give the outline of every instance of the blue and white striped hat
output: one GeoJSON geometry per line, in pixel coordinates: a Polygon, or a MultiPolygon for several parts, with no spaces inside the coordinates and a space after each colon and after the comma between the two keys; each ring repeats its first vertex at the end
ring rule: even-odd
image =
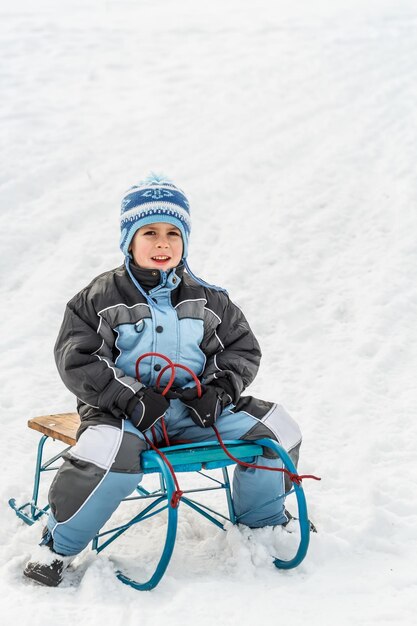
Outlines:
{"type": "Polygon", "coordinates": [[[137,230],[150,223],[167,222],[177,227],[181,231],[183,243],[183,258],[187,258],[188,248],[188,240],[191,228],[190,209],[188,201],[183,191],[174,185],[172,181],[163,176],[152,173],[144,180],[129,189],[122,200],[120,219],[121,234],[120,247],[125,256],[129,255],[128,250],[132,239],[137,230]]]}

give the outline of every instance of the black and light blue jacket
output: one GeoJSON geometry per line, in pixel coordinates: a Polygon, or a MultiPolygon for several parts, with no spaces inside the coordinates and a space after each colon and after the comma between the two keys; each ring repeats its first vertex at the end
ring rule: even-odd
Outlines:
{"type": "MultiPolygon", "coordinates": [[[[60,375],[68,389],[77,396],[82,425],[79,434],[89,425],[104,423],[115,425],[127,417],[136,393],[144,386],[155,386],[159,371],[167,364],[163,360],[153,357],[146,358],[140,365],[140,381],[136,378],[135,366],[137,358],[147,352],[163,353],[174,362],[188,366],[205,384],[221,378],[232,393],[232,402],[236,404],[242,392],[252,381],[257,373],[261,356],[260,347],[243,313],[229,298],[226,293],[200,284],[179,266],[168,273],[157,270],[143,269],[131,264],[132,278],[124,265],[98,276],[68,303],[55,347],[55,358],[60,375]],[[140,283],[141,291],[134,285],[140,283]]],[[[194,385],[190,374],[178,368],[175,386],[194,385]]],[[[162,384],[169,380],[170,370],[162,376],[162,384]]]]}

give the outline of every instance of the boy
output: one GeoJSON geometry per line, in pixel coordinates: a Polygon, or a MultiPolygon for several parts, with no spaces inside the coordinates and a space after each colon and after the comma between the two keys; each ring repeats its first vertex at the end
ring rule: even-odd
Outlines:
{"type": "MultiPolygon", "coordinates": [[[[154,427],[158,439],[163,439],[160,417],[164,416],[169,438],[204,441],[216,439],[212,427],[215,423],[222,438],[251,440],[268,437],[278,440],[297,463],[301,434],[297,425],[281,406],[241,394],[256,376],[261,356],[260,348],[242,312],[230,300],[224,290],[204,282],[192,273],[187,263],[188,243],[191,226],[189,204],[184,193],[169,180],[152,175],[128,191],[122,202],[120,247],[125,256],[124,265],[98,276],[68,303],[55,348],[56,363],[64,383],[77,397],[77,408],[81,418],[76,445],[66,454],[49,490],[50,515],[41,542],[42,558],[29,561],[24,572],[26,576],[45,585],[56,586],[61,582],[64,571],[75,555],[84,549],[120,504],[136,487],[141,478],[140,453],[148,448],[143,433],[152,438],[150,427],[154,427]],[[140,364],[140,382],[136,377],[135,365],[139,355],[156,351],[190,368],[202,382],[203,394],[198,399],[194,380],[185,370],[176,369],[175,390],[166,397],[155,389],[158,372],[166,365],[164,360],[149,356],[140,364]]],[[[271,494],[284,494],[283,473],[241,468],[236,466],[233,482],[234,505],[241,523],[254,528],[288,522],[282,499],[260,508],[261,503],[271,500],[271,494]]],[[[280,467],[279,459],[262,457],[257,464],[280,467]]],[[[170,379],[169,370],[162,378],[161,387],[170,379]]]]}

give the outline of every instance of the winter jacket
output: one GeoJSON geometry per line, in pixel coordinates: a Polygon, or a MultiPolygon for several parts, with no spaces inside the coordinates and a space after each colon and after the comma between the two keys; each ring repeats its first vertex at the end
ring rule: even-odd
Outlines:
{"type": "MultiPolygon", "coordinates": [[[[128,407],[132,408],[132,400],[143,385],[153,387],[166,361],[156,357],[146,357],[136,373],[136,360],[146,352],[163,353],[173,361],[188,366],[203,383],[223,383],[232,396],[232,401],[235,405],[242,392],[252,381],[257,373],[261,356],[260,347],[243,313],[229,298],[225,292],[201,285],[178,267],[168,273],[140,268],[131,264],[131,272],[148,295],[148,300],[135,286],[124,265],[100,275],[68,302],[55,347],[56,364],[63,381],[70,391],[78,397],[77,408],[83,421],[78,436],[87,426],[102,423],[120,425],[120,419],[128,418],[128,407]]],[[[194,386],[191,375],[178,368],[175,386],[194,386]]],[[[161,386],[169,380],[170,373],[168,369],[162,376],[161,386]]]]}

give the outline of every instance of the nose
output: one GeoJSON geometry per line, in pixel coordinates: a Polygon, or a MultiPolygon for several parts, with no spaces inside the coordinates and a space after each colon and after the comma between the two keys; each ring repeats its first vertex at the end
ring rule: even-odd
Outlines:
{"type": "Polygon", "coordinates": [[[168,248],[169,246],[168,238],[167,237],[162,235],[158,239],[157,244],[156,244],[158,248],[168,248]]]}

